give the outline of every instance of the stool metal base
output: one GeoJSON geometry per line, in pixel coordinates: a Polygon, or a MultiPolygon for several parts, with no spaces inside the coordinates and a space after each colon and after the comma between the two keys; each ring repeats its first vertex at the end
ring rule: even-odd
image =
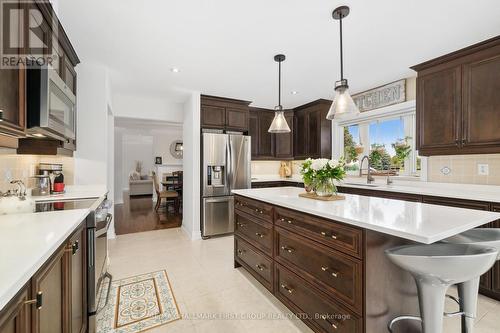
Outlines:
{"type": "Polygon", "coordinates": [[[391,320],[388,325],[388,330],[390,333],[394,333],[392,329],[394,324],[402,320],[413,320],[417,321],[422,322],[422,318],[417,316],[405,315],[401,315],[403,316],[399,316],[391,320]]]}

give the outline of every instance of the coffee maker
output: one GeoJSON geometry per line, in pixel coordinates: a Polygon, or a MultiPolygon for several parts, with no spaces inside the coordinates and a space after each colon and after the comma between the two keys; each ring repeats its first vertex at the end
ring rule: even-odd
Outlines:
{"type": "Polygon", "coordinates": [[[64,176],[62,173],[63,165],[58,163],[39,163],[39,174],[44,176],[48,176],[50,183],[50,194],[59,194],[64,193],[64,176]]]}

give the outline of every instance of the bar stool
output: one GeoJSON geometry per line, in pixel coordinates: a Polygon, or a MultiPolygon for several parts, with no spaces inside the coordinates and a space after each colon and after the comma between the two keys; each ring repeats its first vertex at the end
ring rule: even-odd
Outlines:
{"type": "Polygon", "coordinates": [[[492,267],[498,255],[498,250],[492,247],[457,244],[438,243],[429,245],[412,245],[402,246],[386,250],[385,253],[394,264],[407,271],[414,277],[417,287],[420,312],[421,316],[399,316],[390,321],[388,325],[389,332],[393,332],[392,327],[398,321],[406,319],[421,321],[423,333],[437,333],[442,332],[444,306],[446,290],[451,285],[471,280],[483,274],[492,267]]]}
{"type": "MultiPolygon", "coordinates": [[[[471,280],[460,283],[457,286],[459,298],[457,299],[448,295],[446,296],[456,301],[460,307],[459,313],[463,313],[462,318],[462,333],[472,333],[474,328],[474,320],[477,314],[478,293],[479,289],[480,278],[479,276],[471,280]]],[[[487,246],[495,248],[500,252],[500,228],[480,228],[478,229],[473,229],[457,235],[448,238],[442,241],[443,243],[462,244],[481,246],[487,246]]],[[[500,253],[496,258],[500,261],[500,253]]]]}

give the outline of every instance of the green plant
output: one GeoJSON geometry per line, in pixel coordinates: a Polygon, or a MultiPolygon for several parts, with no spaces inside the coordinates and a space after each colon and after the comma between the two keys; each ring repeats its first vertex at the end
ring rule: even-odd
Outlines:
{"type": "Polygon", "coordinates": [[[391,164],[391,157],[387,152],[384,145],[376,143],[375,143],[371,145],[371,150],[369,158],[370,158],[370,162],[372,167],[378,170],[386,170],[390,168],[391,164]]]}
{"type": "Polygon", "coordinates": [[[406,136],[405,139],[399,139],[394,143],[391,144],[394,149],[396,154],[395,156],[397,164],[401,166],[404,166],[404,162],[406,158],[410,155],[411,151],[411,147],[408,142],[408,141],[411,137],[406,136]]]}
{"type": "Polygon", "coordinates": [[[356,145],[353,138],[352,134],[349,132],[348,127],[344,127],[344,153],[345,159],[347,162],[356,161],[358,156],[356,152],[356,145]]]}

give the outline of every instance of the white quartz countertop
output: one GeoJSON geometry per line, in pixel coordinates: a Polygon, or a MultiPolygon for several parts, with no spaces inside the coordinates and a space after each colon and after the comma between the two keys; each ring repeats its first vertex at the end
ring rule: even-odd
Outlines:
{"type": "Polygon", "coordinates": [[[103,185],[68,185],[65,189],[65,193],[46,196],[32,196],[33,200],[38,202],[45,201],[62,201],[71,200],[86,199],[99,198],[105,196],[107,193],[106,187],[103,185]]]}
{"type": "MultiPolygon", "coordinates": [[[[402,180],[393,179],[393,184],[387,186],[385,182],[385,177],[377,178],[373,186],[366,186],[366,177],[361,178],[357,177],[348,177],[343,181],[336,184],[340,186],[363,189],[384,191],[413,194],[452,198],[500,203],[500,186],[488,185],[464,184],[430,182],[402,180]]],[[[261,182],[280,181],[301,182],[303,181],[300,175],[294,175],[290,178],[282,178],[277,175],[254,175],[251,182],[261,182]]]]}
{"type": "Polygon", "coordinates": [[[37,213],[4,215],[0,216],[0,310],[4,307],[71,234],[85,218],[88,213],[88,209],[77,209],[71,210],[37,213]]]}
{"type": "Polygon", "coordinates": [[[342,194],[346,200],[332,201],[321,201],[299,197],[298,194],[305,190],[294,187],[277,187],[272,188],[233,190],[234,194],[240,195],[290,209],[341,222],[351,225],[426,244],[430,244],[493,221],[500,219],[500,213],[434,205],[390,199],[348,194],[342,194]]]}

